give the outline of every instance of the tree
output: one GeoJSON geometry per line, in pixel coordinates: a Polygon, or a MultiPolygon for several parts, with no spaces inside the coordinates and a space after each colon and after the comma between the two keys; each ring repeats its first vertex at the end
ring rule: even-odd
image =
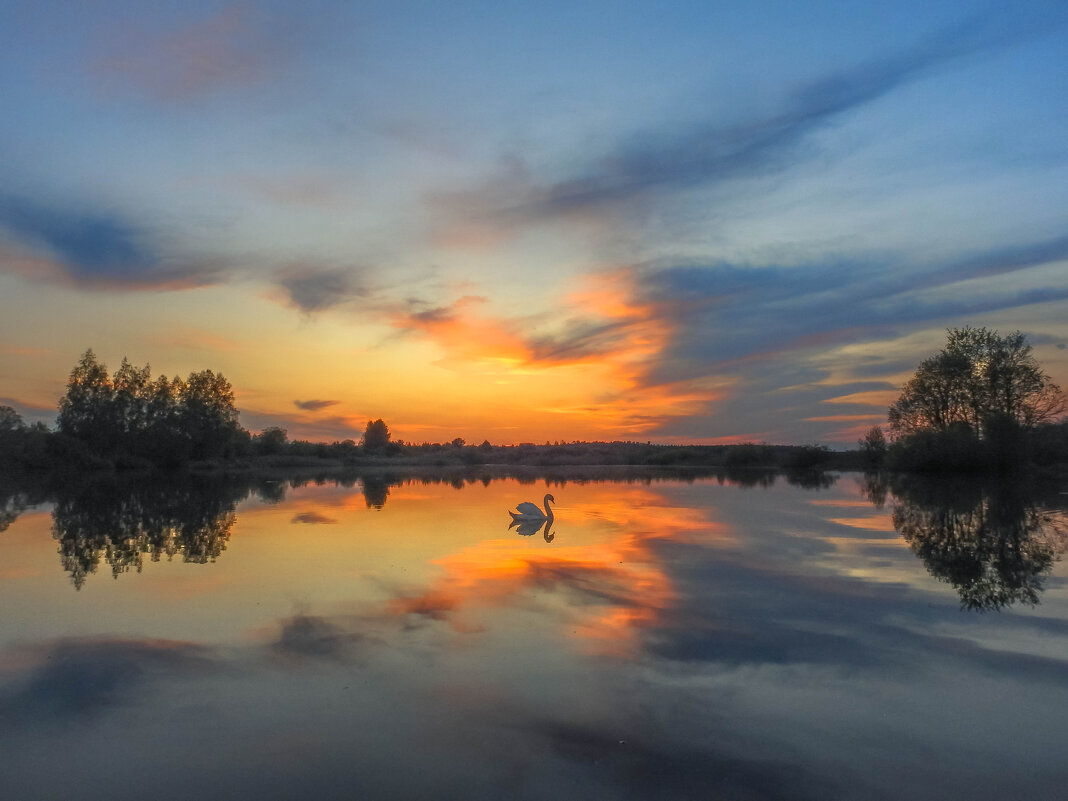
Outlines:
{"type": "Polygon", "coordinates": [[[252,441],[252,446],[254,451],[262,455],[274,455],[282,452],[288,442],[288,433],[286,429],[277,426],[273,426],[262,430],[260,434],[253,436],[252,441]]]}
{"type": "Polygon", "coordinates": [[[22,418],[14,408],[4,405],[0,405],[0,435],[12,432],[19,432],[23,430],[25,426],[22,418]]]}
{"type": "Polygon", "coordinates": [[[189,439],[193,458],[208,458],[226,455],[238,431],[238,412],[235,406],[235,397],[231,386],[221,373],[214,373],[210,369],[190,374],[184,385],[180,388],[179,403],[180,428],[189,439]]]}
{"type": "Polygon", "coordinates": [[[57,421],[59,431],[85,443],[96,452],[111,452],[117,444],[115,428],[112,417],[113,386],[105,365],[98,361],[92,349],[87,349],[70,374],[66,393],[60,402],[57,421]]]}
{"type": "Polygon", "coordinates": [[[864,437],[858,440],[858,445],[870,467],[879,467],[884,461],[888,448],[885,436],[880,426],[872,426],[866,433],[864,437]]]}
{"type": "Polygon", "coordinates": [[[136,368],[124,357],[119,369],[112,378],[111,420],[122,445],[128,448],[132,441],[142,435],[148,423],[149,408],[152,394],[152,384],[150,367],[146,364],[143,368],[136,368]]]}
{"type": "Polygon", "coordinates": [[[1040,367],[1024,334],[1017,331],[1002,337],[997,331],[981,328],[966,327],[948,330],[947,344],[939,353],[921,362],[914,376],[905,385],[899,398],[889,409],[888,416],[892,433],[899,437],[930,430],[946,431],[955,426],[966,426],[979,439],[994,430],[1003,432],[1007,426],[1028,429],[1053,419],[1065,410],[1065,399],[1060,389],[1040,367]]]}
{"type": "Polygon", "coordinates": [[[119,369],[110,379],[106,368],[89,348],[71,371],[66,393],[60,402],[58,424],[60,433],[87,445],[94,454],[133,455],[164,464],[178,464],[190,458],[208,458],[231,455],[238,441],[247,434],[239,425],[233,390],[222,374],[207,370],[191,373],[187,379],[159,377],[153,381],[149,366],[137,369],[125,357],[119,369]]]}
{"type": "Polygon", "coordinates": [[[362,442],[364,450],[370,453],[379,453],[385,451],[389,444],[390,438],[390,433],[387,426],[381,418],[374,421],[368,421],[363,435],[362,442]]]}

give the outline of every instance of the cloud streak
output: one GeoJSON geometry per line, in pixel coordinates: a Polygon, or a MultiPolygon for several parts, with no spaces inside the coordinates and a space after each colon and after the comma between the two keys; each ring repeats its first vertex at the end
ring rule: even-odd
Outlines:
{"type": "Polygon", "coordinates": [[[1019,25],[1005,27],[974,20],[931,36],[900,52],[834,72],[797,89],[773,113],[733,124],[702,120],[689,125],[637,132],[569,178],[546,183],[538,182],[519,158],[509,157],[500,173],[474,189],[433,194],[429,200],[444,218],[443,227],[453,239],[468,241],[554,219],[584,220],[662,194],[782,173],[807,156],[801,146],[814,135],[849,113],[877,101],[901,87],[942,70],[963,59],[998,50],[1034,33],[1019,25]]]}
{"type": "Polygon", "coordinates": [[[8,194],[0,194],[0,261],[6,270],[34,280],[69,284],[92,289],[182,289],[207,285],[219,281],[222,265],[182,258],[168,252],[147,226],[137,224],[120,214],[44,202],[8,194]]]}

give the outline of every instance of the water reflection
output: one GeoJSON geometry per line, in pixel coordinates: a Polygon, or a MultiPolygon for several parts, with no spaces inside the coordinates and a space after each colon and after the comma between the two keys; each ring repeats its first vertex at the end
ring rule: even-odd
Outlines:
{"type": "Polygon", "coordinates": [[[0,532],[4,531],[29,507],[29,503],[24,493],[14,492],[0,494],[0,532]]]}
{"type": "Polygon", "coordinates": [[[400,483],[401,479],[395,476],[383,475],[367,475],[362,477],[362,490],[367,508],[373,508],[377,510],[382,510],[389,495],[390,484],[400,483]]]}
{"type": "Polygon", "coordinates": [[[509,530],[515,529],[514,533],[523,536],[532,536],[540,532],[543,533],[543,537],[546,542],[551,543],[555,538],[555,532],[551,530],[556,520],[552,518],[541,520],[513,520],[508,527],[509,530]]]}
{"type": "Polygon", "coordinates": [[[247,484],[214,478],[209,479],[158,480],[135,484],[115,479],[95,481],[59,494],[53,512],[53,536],[58,541],[61,563],[77,589],[103,564],[109,565],[113,578],[130,571],[141,572],[146,555],[151,562],[180,556],[183,562],[204,563],[217,559],[225,548],[236,519],[235,506],[249,494],[247,484]]]}
{"type": "MultiPolygon", "coordinates": [[[[897,521],[914,547],[945,517],[983,517],[987,531],[1016,520],[1022,505],[1058,522],[1049,500],[866,479],[870,498],[888,504],[888,514],[862,516],[870,510],[848,476],[833,491],[808,492],[835,476],[744,474],[744,482],[720,472],[702,481],[662,480],[648,470],[608,483],[589,474],[536,478],[537,493],[488,471],[276,477],[216,477],[159,485],[116,482],[50,491],[59,540],[130,549],[197,561],[231,550],[210,570],[146,570],[142,580],[93,584],[86,594],[56,591],[54,545],[46,515],[28,516],[0,545],[9,545],[0,627],[0,748],[7,796],[129,798],[931,798],[947,801],[999,801],[1003,797],[1054,798],[1063,788],[1064,703],[1068,702],[1065,588],[1048,581],[1042,614],[966,615],[957,611],[954,591],[926,579],[922,566],[888,524],[897,521]],[[565,502],[564,533],[548,548],[534,534],[551,541],[558,532],[542,520],[529,529],[502,526],[505,504],[552,488],[565,502]],[[114,753],[124,753],[124,782],[114,783],[114,753]],[[49,769],[63,753],[66,771],[49,769]]],[[[1032,562],[1042,562],[1033,542],[1048,537],[1026,513],[1001,548],[1025,550],[1032,562]]],[[[15,511],[32,496],[0,498],[15,511]]]]}
{"type": "Polygon", "coordinates": [[[869,498],[876,506],[883,506],[892,492],[892,520],[894,526],[934,577],[953,586],[959,593],[962,608],[980,611],[999,610],[1017,603],[1038,605],[1044,577],[1068,544],[1068,516],[1032,485],[1003,479],[998,481],[954,480],[902,475],[888,479],[869,476],[864,483],[869,498]]]}

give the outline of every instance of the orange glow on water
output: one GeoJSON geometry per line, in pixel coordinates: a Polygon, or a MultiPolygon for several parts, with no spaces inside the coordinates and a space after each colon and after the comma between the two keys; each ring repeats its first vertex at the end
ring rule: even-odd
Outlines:
{"type": "Polygon", "coordinates": [[[441,571],[436,580],[391,599],[386,606],[390,614],[402,617],[412,615],[447,622],[457,634],[480,631],[479,617],[502,607],[522,608],[532,604],[564,605],[560,623],[562,633],[589,649],[619,653],[635,648],[641,627],[653,624],[676,599],[676,591],[651,546],[658,540],[727,540],[727,530],[695,509],[670,506],[653,490],[630,490],[627,502],[620,502],[609,488],[568,488],[568,504],[552,530],[556,538],[549,545],[538,534],[529,539],[486,539],[432,561],[441,571]]]}

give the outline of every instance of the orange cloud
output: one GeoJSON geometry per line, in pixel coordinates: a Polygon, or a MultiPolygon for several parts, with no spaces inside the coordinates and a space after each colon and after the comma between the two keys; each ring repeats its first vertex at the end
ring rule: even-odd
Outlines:
{"type": "Polygon", "coordinates": [[[843,415],[835,415],[811,417],[804,418],[805,421],[814,422],[820,422],[824,421],[831,422],[844,422],[874,420],[885,420],[886,414],[857,414],[851,415],[845,414],[843,415]]]}
{"type": "Polygon", "coordinates": [[[529,361],[531,355],[522,340],[507,322],[479,313],[478,308],[487,302],[484,298],[469,295],[461,298],[450,305],[404,314],[394,314],[393,323],[396,328],[422,333],[443,348],[449,357],[456,360],[490,363],[504,367],[521,365],[529,361]]]}
{"type": "Polygon", "coordinates": [[[675,338],[678,311],[636,301],[633,270],[617,268],[586,277],[579,286],[565,296],[555,316],[563,322],[549,328],[544,318],[505,319],[486,313],[486,299],[468,294],[451,304],[416,312],[395,312],[393,326],[424,336],[445,351],[444,363],[456,370],[474,369],[508,379],[525,378],[534,381],[527,408],[541,414],[564,416],[587,423],[586,437],[597,431],[613,432],[610,436],[635,435],[654,429],[668,419],[707,412],[708,406],[726,396],[727,388],[722,382],[707,378],[656,384],[647,379],[675,338]]]}
{"type": "Polygon", "coordinates": [[[822,403],[849,404],[881,407],[885,409],[898,399],[899,394],[898,390],[871,390],[873,391],[860,392],[824,399],[822,403]]]}

